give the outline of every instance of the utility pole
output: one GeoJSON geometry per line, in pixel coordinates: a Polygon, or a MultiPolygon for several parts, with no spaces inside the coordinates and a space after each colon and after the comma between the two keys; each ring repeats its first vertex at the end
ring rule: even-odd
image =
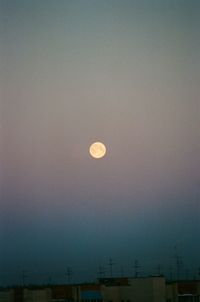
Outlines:
{"type": "Polygon", "coordinates": [[[101,266],[99,266],[98,272],[98,276],[100,279],[104,277],[105,275],[105,271],[103,267],[101,266]]]}
{"type": "Polygon", "coordinates": [[[124,270],[122,266],[121,268],[121,278],[125,277],[124,276],[124,270]]]}
{"type": "Polygon", "coordinates": [[[169,273],[170,281],[172,281],[173,277],[173,272],[171,264],[169,267],[169,273]]]}
{"type": "Polygon", "coordinates": [[[139,274],[139,270],[140,266],[138,260],[135,260],[134,263],[134,277],[137,278],[138,278],[139,274]]]}
{"type": "Polygon", "coordinates": [[[161,270],[161,265],[159,263],[157,267],[156,266],[157,275],[160,276],[162,275],[161,270]]]}
{"type": "Polygon", "coordinates": [[[189,269],[186,268],[185,271],[185,280],[188,280],[189,278],[189,269]]]}
{"type": "Polygon", "coordinates": [[[70,267],[67,267],[67,272],[66,273],[68,284],[71,284],[71,281],[72,271],[70,267]]]}
{"type": "Polygon", "coordinates": [[[112,259],[113,258],[109,258],[109,263],[108,264],[110,268],[110,276],[112,279],[113,275],[113,267],[114,263],[112,259]]]}
{"type": "Polygon", "coordinates": [[[25,284],[25,280],[26,280],[28,276],[26,271],[24,270],[22,270],[22,284],[24,288],[25,284]]]}
{"type": "Polygon", "coordinates": [[[52,277],[50,275],[47,280],[47,282],[50,286],[52,283],[52,277]]]}
{"type": "Polygon", "coordinates": [[[175,245],[175,259],[176,265],[177,279],[178,281],[180,278],[182,266],[182,260],[177,250],[177,248],[175,245]]]}

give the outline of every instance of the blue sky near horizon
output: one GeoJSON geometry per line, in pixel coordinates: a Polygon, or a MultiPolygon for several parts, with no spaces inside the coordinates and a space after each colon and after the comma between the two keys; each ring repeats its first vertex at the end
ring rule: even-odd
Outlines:
{"type": "Polygon", "coordinates": [[[111,255],[116,263],[114,272],[118,274],[122,265],[128,273],[132,264],[137,257],[144,271],[153,271],[158,264],[163,265],[166,272],[174,262],[174,245],[178,248],[183,259],[184,267],[193,271],[200,266],[199,216],[200,210],[200,104],[199,96],[200,54],[199,30],[200,26],[200,6],[198,1],[171,0],[133,1],[106,0],[99,1],[85,0],[65,1],[1,0],[1,70],[1,124],[2,144],[0,156],[2,170],[1,177],[0,234],[1,247],[0,251],[1,283],[19,282],[22,269],[29,271],[29,280],[41,282],[50,274],[54,280],[58,280],[57,272],[62,272],[70,265],[74,271],[74,278],[94,278],[99,265],[106,265],[111,255]],[[93,160],[88,153],[89,145],[96,140],[104,142],[107,148],[107,155],[101,160],[93,160]]]}

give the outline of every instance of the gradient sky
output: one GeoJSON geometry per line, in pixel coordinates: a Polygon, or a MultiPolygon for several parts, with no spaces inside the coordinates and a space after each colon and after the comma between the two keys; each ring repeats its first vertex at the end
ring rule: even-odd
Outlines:
{"type": "Polygon", "coordinates": [[[46,282],[49,277],[55,282],[63,282],[67,265],[74,271],[74,280],[94,280],[99,265],[103,265],[108,272],[108,260],[111,255],[115,263],[114,274],[119,275],[122,265],[126,274],[130,274],[130,266],[137,258],[144,273],[154,273],[156,265],[161,264],[166,273],[175,263],[175,246],[183,261],[183,271],[188,268],[192,276],[200,266],[200,153],[200,38],[200,4],[198,0],[122,0],[1,0],[1,122],[0,126],[1,140],[0,156],[1,164],[0,244],[0,281],[2,285],[21,282],[21,271],[27,270],[27,282],[46,282]],[[88,153],[89,145],[98,139],[107,145],[107,156],[100,160],[93,160],[88,153]]]}

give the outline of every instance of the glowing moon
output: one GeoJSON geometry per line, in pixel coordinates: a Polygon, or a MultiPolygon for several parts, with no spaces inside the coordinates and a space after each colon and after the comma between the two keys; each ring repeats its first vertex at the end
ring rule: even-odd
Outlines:
{"type": "Polygon", "coordinates": [[[100,142],[97,142],[93,143],[90,147],[89,151],[91,156],[96,159],[99,159],[105,156],[106,152],[106,148],[104,144],[100,142]]]}

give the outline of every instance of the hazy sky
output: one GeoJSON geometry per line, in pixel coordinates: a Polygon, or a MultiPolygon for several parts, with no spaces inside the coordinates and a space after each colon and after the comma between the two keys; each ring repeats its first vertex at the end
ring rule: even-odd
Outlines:
{"type": "Polygon", "coordinates": [[[102,264],[108,272],[108,260],[111,255],[115,264],[113,271],[118,276],[123,265],[125,274],[130,274],[130,267],[137,258],[144,273],[155,273],[155,268],[159,263],[167,273],[175,263],[175,245],[183,261],[182,271],[189,268],[192,275],[200,265],[200,98],[200,29],[200,4],[198,0],[58,0],[1,0],[1,122],[0,126],[1,142],[0,154],[1,166],[0,243],[0,284],[20,283],[22,269],[27,271],[27,282],[45,282],[51,276],[54,281],[63,282],[67,265],[74,271],[74,280],[89,280],[96,277],[98,266],[102,264]],[[97,140],[104,142],[107,147],[107,156],[100,160],[93,160],[88,153],[89,144],[97,140]]]}

